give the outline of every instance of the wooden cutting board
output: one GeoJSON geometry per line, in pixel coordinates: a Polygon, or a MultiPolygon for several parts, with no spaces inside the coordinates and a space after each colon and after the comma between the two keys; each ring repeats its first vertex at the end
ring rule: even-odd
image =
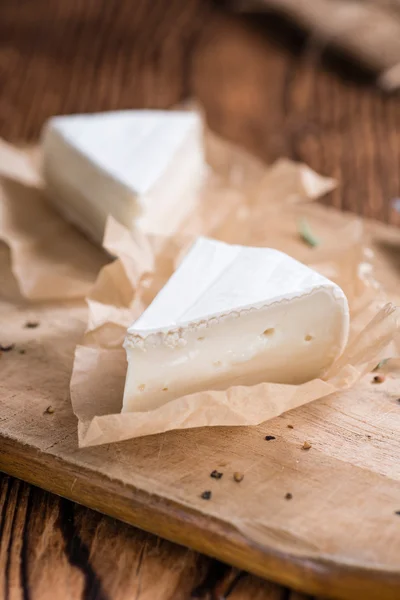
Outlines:
{"type": "MultiPolygon", "coordinates": [[[[372,384],[370,375],[354,389],[311,404],[256,427],[212,428],[173,432],[100,447],[77,449],[76,421],[71,409],[68,390],[74,348],[84,330],[86,313],[82,304],[27,305],[20,296],[10,271],[8,249],[0,245],[0,344],[15,343],[11,350],[0,353],[0,373],[8,373],[7,378],[0,377],[0,470],[154,533],[280,583],[325,597],[399,599],[400,583],[400,489],[400,380],[389,376],[383,384],[372,384]],[[209,476],[214,469],[224,474],[219,480],[209,476]],[[241,482],[234,481],[234,472],[245,475],[241,482]],[[306,439],[312,446],[308,451],[301,448],[306,439]],[[26,327],[27,321],[38,321],[37,327],[26,327]],[[213,492],[207,501],[201,496],[204,491],[213,492]],[[45,412],[50,405],[55,412],[45,412]],[[109,478],[111,467],[115,477],[109,478]]],[[[398,294],[400,263],[400,232],[378,224],[372,225],[379,264],[392,294],[398,294]]]]}

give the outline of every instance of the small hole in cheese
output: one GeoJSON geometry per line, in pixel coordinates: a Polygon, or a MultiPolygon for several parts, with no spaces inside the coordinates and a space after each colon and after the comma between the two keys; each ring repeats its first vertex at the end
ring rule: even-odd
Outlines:
{"type": "Polygon", "coordinates": [[[168,391],[168,387],[164,387],[163,389],[162,387],[162,391],[168,391]]]}
{"type": "Polygon", "coordinates": [[[309,342],[313,340],[314,339],[312,335],[308,334],[306,336],[305,334],[304,340],[307,342],[309,342]]]}
{"type": "Polygon", "coordinates": [[[273,328],[267,328],[263,333],[263,335],[267,337],[271,337],[275,332],[275,329],[273,328]]]}
{"type": "Polygon", "coordinates": [[[138,386],[138,390],[140,391],[144,391],[145,389],[145,384],[142,384],[138,386]]]}

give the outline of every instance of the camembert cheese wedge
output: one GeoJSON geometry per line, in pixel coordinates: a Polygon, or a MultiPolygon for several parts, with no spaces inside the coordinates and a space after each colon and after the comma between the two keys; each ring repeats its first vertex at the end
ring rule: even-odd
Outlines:
{"type": "Polygon", "coordinates": [[[220,390],[235,385],[251,385],[266,381],[290,384],[298,384],[322,375],[342,352],[348,339],[349,311],[347,300],[343,292],[337,285],[306,266],[277,250],[230,245],[206,238],[198,238],[176,271],[148,308],[128,330],[125,342],[128,365],[122,412],[149,411],[177,397],[207,389],[220,390]]]}
{"type": "Polygon", "coordinates": [[[54,117],[47,122],[42,135],[43,155],[43,174],[49,198],[66,218],[75,224],[97,242],[102,242],[107,216],[111,215],[130,230],[134,225],[149,233],[171,234],[176,229],[191,209],[196,198],[196,191],[202,180],[206,169],[202,141],[202,126],[198,113],[182,111],[133,110],[115,112],[54,117]]]}

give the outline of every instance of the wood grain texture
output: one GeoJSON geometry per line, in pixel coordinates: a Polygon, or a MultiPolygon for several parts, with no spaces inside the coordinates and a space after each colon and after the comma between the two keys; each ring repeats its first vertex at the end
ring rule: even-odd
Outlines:
{"type": "MultiPolygon", "coordinates": [[[[6,250],[0,246],[0,312],[2,338],[16,343],[15,347],[1,356],[0,402],[2,409],[0,424],[0,469],[38,486],[237,567],[297,589],[332,598],[396,600],[400,583],[398,564],[399,540],[396,534],[400,473],[398,464],[400,421],[397,398],[398,380],[389,380],[377,387],[368,379],[351,391],[331,396],[256,427],[194,429],[146,437],[115,444],[77,450],[76,421],[71,411],[68,388],[73,349],[84,328],[84,314],[80,305],[34,307],[23,302],[13,284],[6,250]],[[226,473],[221,481],[212,480],[209,473],[217,467],[226,473]],[[203,489],[213,489],[212,501],[206,502],[200,497],[203,489]],[[231,475],[238,470],[246,475],[240,484],[235,483],[231,475]],[[32,317],[41,324],[32,330],[23,326],[32,317]],[[305,438],[312,441],[312,449],[307,453],[301,448],[305,438]],[[55,411],[49,414],[44,410],[51,403],[55,411]],[[272,434],[273,442],[265,441],[265,434],[272,434]],[[289,491],[293,495],[290,503],[284,498],[289,491]],[[67,310],[68,328],[64,329],[67,310]]],[[[9,558],[12,548],[21,553],[21,519],[28,509],[24,495],[13,489],[11,507],[5,510],[3,556],[6,562],[5,581],[17,581],[19,560],[9,558]]],[[[75,544],[76,531],[65,518],[61,523],[67,553],[73,551],[73,567],[89,569],[89,581],[93,581],[93,555],[75,544]]],[[[384,225],[370,223],[375,242],[399,245],[399,232],[384,225]]],[[[229,571],[220,575],[214,570],[215,589],[229,591],[233,583],[239,584],[229,571]]],[[[391,263],[383,254],[381,264],[392,282],[398,282],[398,262],[391,263]]],[[[99,572],[98,577],[112,587],[114,576],[99,572]]],[[[104,544],[104,555],[96,564],[113,561],[104,544]]],[[[163,590],[176,585],[168,577],[163,590]]],[[[45,515],[43,528],[53,522],[45,515]]],[[[199,582],[201,593],[206,584],[199,582]]]]}
{"type": "Polygon", "coordinates": [[[339,188],[325,201],[339,209],[348,210],[394,224],[400,224],[400,218],[391,206],[391,200],[400,195],[400,103],[398,97],[388,97],[381,94],[371,85],[368,76],[354,69],[344,61],[324,52],[324,48],[306,41],[299,33],[278,19],[259,16],[244,23],[233,19],[216,19],[210,26],[194,59],[193,91],[204,106],[210,126],[223,135],[245,146],[251,151],[270,162],[282,155],[305,162],[317,171],[337,178],[340,183],[339,188]]]}
{"type": "Polygon", "coordinates": [[[45,119],[54,114],[68,112],[83,112],[147,106],[153,108],[167,107],[181,99],[188,93],[187,80],[192,52],[199,32],[208,17],[210,3],[206,0],[169,0],[167,5],[163,0],[139,0],[133,3],[125,0],[117,0],[111,4],[106,0],[36,0],[19,4],[11,0],[3,0],[0,7],[0,88],[7,91],[0,101],[0,135],[12,139],[32,140],[36,138],[45,119]]]}
{"type": "Polygon", "coordinates": [[[39,0],[24,4],[23,12],[13,0],[3,0],[0,7],[0,135],[10,140],[36,140],[46,117],[59,113],[141,107],[168,107],[193,94],[204,107],[211,128],[269,161],[283,155],[306,162],[318,171],[337,177],[342,186],[327,200],[337,207],[396,224],[400,224],[400,218],[389,202],[400,193],[400,104],[398,98],[383,95],[373,86],[370,77],[314,43],[280,18],[262,15],[246,19],[231,15],[209,0],[174,0],[170,2],[139,0],[134,5],[124,0],[113,3],[112,11],[107,0],[75,0],[70,2],[39,0]]]}
{"type": "MultiPolygon", "coordinates": [[[[310,31],[310,34],[326,43],[335,45],[358,63],[362,63],[378,74],[397,66],[400,62],[400,19],[399,4],[395,2],[383,2],[379,0],[372,0],[360,2],[337,0],[315,0],[311,2],[298,2],[294,0],[234,0],[230,3],[241,11],[275,11],[288,16],[310,31]]],[[[393,76],[393,87],[399,84],[399,80],[393,76]]]]}
{"type": "Polygon", "coordinates": [[[48,493],[5,475],[0,476],[0,598],[29,600],[74,600],[78,598],[98,600],[187,600],[192,598],[221,600],[228,597],[239,600],[251,598],[255,600],[280,600],[284,593],[287,600],[302,600],[307,598],[252,576],[242,574],[219,562],[141,531],[128,527],[120,522],[48,493]]]}
{"type": "MultiPolygon", "coordinates": [[[[105,0],[45,1],[19,3],[3,0],[0,7],[0,134],[10,140],[36,140],[44,120],[55,113],[138,107],[169,107],[192,93],[204,107],[209,124],[218,132],[270,161],[282,155],[308,162],[316,170],[338,178],[341,187],[326,200],[335,206],[399,225],[400,219],[390,201],[400,194],[400,100],[380,95],[366,77],[315,45],[308,44],[303,36],[280,20],[267,17],[243,19],[231,16],[208,1],[146,1],[109,3],[105,0]]],[[[0,493],[0,596],[9,599],[141,598],[156,599],[229,596],[230,600],[290,598],[300,600],[304,597],[249,575],[240,575],[221,564],[119,523],[7,477],[2,477],[0,493]]],[[[15,449],[9,448],[7,467],[2,453],[2,468],[45,486],[44,471],[35,471],[30,463],[10,463],[15,449]]],[[[75,476],[46,485],[72,499],[75,476]]],[[[82,481],[92,506],[105,511],[90,476],[82,481]]],[[[202,539],[201,528],[196,532],[204,550],[214,555],[218,536],[206,545],[202,539]]],[[[162,534],[174,540],[173,524],[166,516],[162,534]]],[[[126,500],[127,520],[137,519],[131,496],[126,500]]],[[[297,584],[310,575],[306,567],[297,573],[297,584]]],[[[367,583],[370,597],[383,598],[375,589],[367,583]]],[[[356,578],[351,598],[361,597],[356,578]]],[[[340,584],[347,575],[331,573],[340,584]]],[[[326,568],[321,566],[320,578],[326,577],[326,568]]]]}
{"type": "MultiPolygon", "coordinates": [[[[62,472],[57,469],[53,459],[31,451],[28,456],[19,445],[2,440],[4,452],[0,462],[0,468],[38,485],[91,506],[100,512],[106,512],[130,523],[137,524],[151,532],[159,531],[162,536],[172,540],[176,539],[211,555],[219,554],[231,564],[248,565],[252,571],[265,575],[267,569],[272,577],[286,580],[294,586],[306,586],[311,590],[318,590],[326,597],[396,600],[398,588],[398,576],[392,579],[385,574],[336,565],[322,560],[317,563],[297,562],[295,558],[274,552],[268,554],[265,549],[249,548],[248,541],[233,530],[228,530],[215,522],[174,505],[128,489],[97,475],[63,465],[62,472]]],[[[90,598],[90,589],[94,598],[104,599],[98,579],[107,578],[102,561],[96,576],[93,566],[93,552],[89,552],[76,529],[74,511],[87,511],[88,518],[82,522],[82,529],[94,530],[90,524],[107,518],[67,502],[51,497],[52,511],[60,515],[60,505],[66,507],[58,522],[63,538],[68,561],[83,573],[82,598],[90,598]]],[[[12,589],[18,588],[18,566],[20,562],[20,535],[26,510],[23,502],[16,521],[17,509],[20,505],[18,491],[23,484],[15,480],[10,495],[10,506],[6,506],[4,528],[6,532],[4,546],[2,537],[1,551],[7,557],[3,581],[6,590],[10,583],[10,565],[15,564],[11,584],[12,589]]],[[[208,597],[220,600],[230,595],[245,575],[237,577],[238,571],[231,572],[227,567],[211,562],[200,582],[191,590],[189,597],[208,597]]],[[[103,549],[108,562],[112,561],[114,569],[108,580],[115,593],[115,582],[121,579],[122,587],[116,597],[128,597],[132,590],[120,571],[121,566],[125,567],[132,585],[137,588],[140,583],[131,571],[128,557],[136,564],[139,559],[130,554],[129,545],[118,539],[115,546],[121,542],[122,560],[115,564],[115,547],[103,549]]],[[[245,598],[253,598],[253,592],[266,600],[280,598],[302,600],[307,597],[252,577],[247,580],[249,592],[248,596],[242,582],[238,592],[245,598]]],[[[154,537],[132,530],[128,530],[116,521],[107,520],[126,537],[131,535],[138,553],[143,557],[146,547],[143,538],[152,546],[161,543],[154,537]]],[[[170,597],[165,592],[175,584],[170,574],[165,574],[165,584],[159,586],[154,582],[153,567],[146,584],[151,592],[162,599],[170,597]]],[[[58,567],[58,558],[51,553],[51,567],[38,569],[45,577],[44,588],[46,588],[47,571],[58,567]]],[[[165,556],[154,563],[162,574],[169,563],[165,556]]],[[[58,582],[56,587],[67,599],[69,591],[58,582]]],[[[175,547],[165,542],[168,557],[175,547]]],[[[45,519],[45,531],[52,530],[52,524],[45,519]]],[[[110,543],[109,529],[104,538],[110,543]]],[[[37,534],[33,543],[36,549],[38,540],[37,534]]],[[[182,588],[175,591],[178,598],[182,588]]],[[[205,570],[201,566],[200,575],[205,570]]],[[[25,498],[29,492],[25,489],[25,498]]]]}

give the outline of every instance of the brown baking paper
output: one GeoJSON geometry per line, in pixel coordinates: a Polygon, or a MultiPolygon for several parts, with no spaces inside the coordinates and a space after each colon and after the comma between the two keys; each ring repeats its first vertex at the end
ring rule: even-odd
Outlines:
{"type": "Polygon", "coordinates": [[[148,237],[137,232],[131,233],[110,218],[104,241],[105,250],[119,258],[102,270],[88,300],[89,313],[88,326],[82,345],[77,346],[70,390],[74,412],[78,418],[79,445],[83,447],[119,441],[172,430],[209,426],[255,425],[311,401],[348,388],[377,364],[378,358],[399,328],[397,309],[385,300],[384,294],[374,279],[368,259],[369,253],[363,244],[363,228],[360,219],[305,203],[332,189],[333,181],[318,176],[305,166],[282,160],[267,170],[255,164],[245,166],[243,160],[235,156],[229,169],[226,162],[221,170],[225,177],[208,183],[197,211],[174,238],[148,237]],[[198,234],[206,234],[228,242],[279,248],[309,264],[341,285],[349,299],[352,316],[350,340],[344,354],[332,367],[324,380],[318,378],[298,386],[267,383],[247,387],[236,386],[224,391],[205,391],[178,398],[154,410],[120,414],[126,370],[125,352],[122,347],[126,329],[148,305],[170,276],[198,234]],[[298,233],[299,220],[304,218],[321,241],[320,247],[310,248],[298,233]]]}
{"type": "Polygon", "coordinates": [[[10,247],[12,270],[23,296],[31,300],[42,301],[84,298],[89,292],[100,269],[109,259],[102,250],[96,247],[58,214],[47,200],[39,171],[32,160],[30,151],[22,151],[0,140],[0,239],[10,247]]]}
{"type": "Polygon", "coordinates": [[[31,153],[19,150],[5,143],[0,142],[0,237],[10,246],[13,272],[23,295],[32,300],[50,301],[87,297],[88,325],[82,344],[77,347],[70,388],[73,408],[79,420],[79,442],[82,447],[178,429],[205,426],[256,424],[335,391],[346,389],[382,358],[382,350],[389,343],[398,327],[396,310],[386,302],[383,292],[374,280],[362,225],[360,219],[315,205],[312,201],[331,190],[335,184],[333,180],[318,175],[305,166],[283,159],[268,168],[245,153],[208,134],[207,139],[207,156],[212,168],[198,199],[198,207],[173,238],[147,236],[137,231],[131,233],[110,218],[104,241],[107,255],[61,218],[48,202],[39,173],[31,159],[31,153]],[[174,400],[156,410],[142,413],[120,414],[126,369],[125,353],[122,344],[127,326],[141,314],[168,279],[198,234],[204,234],[232,243],[276,247],[310,265],[338,283],[344,290],[349,300],[352,316],[351,339],[344,355],[333,367],[325,380],[315,380],[296,387],[266,383],[251,387],[233,387],[223,392],[207,391],[174,400]],[[299,235],[299,220],[303,218],[321,243],[317,248],[310,248],[299,235]],[[110,263],[109,254],[118,258],[110,263]]]}

